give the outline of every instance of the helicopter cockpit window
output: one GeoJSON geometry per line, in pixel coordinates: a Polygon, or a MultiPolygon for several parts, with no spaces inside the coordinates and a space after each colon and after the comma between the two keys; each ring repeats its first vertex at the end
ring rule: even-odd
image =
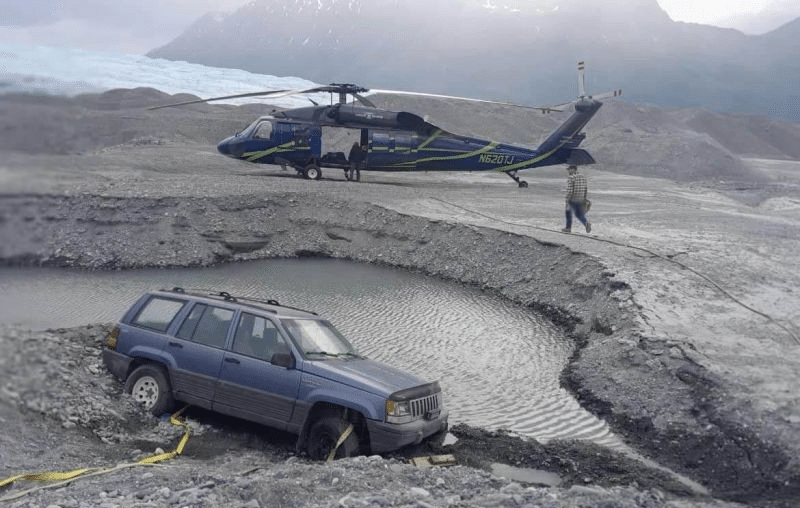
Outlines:
{"type": "Polygon", "coordinates": [[[273,127],[271,122],[267,121],[260,123],[256,128],[254,132],[253,137],[257,139],[270,139],[272,134],[272,129],[273,127]]]}

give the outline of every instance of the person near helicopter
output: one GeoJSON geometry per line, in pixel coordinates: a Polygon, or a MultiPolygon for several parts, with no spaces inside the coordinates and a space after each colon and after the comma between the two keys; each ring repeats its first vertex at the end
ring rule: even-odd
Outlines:
{"type": "Polygon", "coordinates": [[[360,170],[365,158],[364,151],[359,142],[354,142],[349,153],[348,161],[349,163],[349,168],[345,170],[345,175],[347,180],[354,181],[360,180],[360,170]]]}

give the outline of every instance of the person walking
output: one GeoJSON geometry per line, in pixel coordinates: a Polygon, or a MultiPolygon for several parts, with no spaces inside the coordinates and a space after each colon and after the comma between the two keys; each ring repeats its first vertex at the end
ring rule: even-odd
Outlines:
{"type": "Polygon", "coordinates": [[[568,166],[568,173],[566,193],[566,206],[565,210],[566,222],[566,227],[560,230],[565,233],[571,233],[572,217],[573,212],[578,220],[584,224],[587,233],[591,233],[591,225],[585,215],[587,211],[587,195],[588,187],[586,177],[579,173],[575,165],[568,166]]]}
{"type": "Polygon", "coordinates": [[[346,179],[350,181],[360,181],[360,168],[365,158],[364,150],[363,150],[359,142],[354,142],[351,148],[348,159],[349,159],[349,168],[345,170],[346,179]]]}

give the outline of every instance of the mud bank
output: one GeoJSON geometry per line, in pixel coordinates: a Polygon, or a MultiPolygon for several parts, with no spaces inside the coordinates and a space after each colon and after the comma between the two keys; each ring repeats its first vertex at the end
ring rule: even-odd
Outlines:
{"type": "MultiPolygon", "coordinates": [[[[185,411],[192,432],[182,458],[153,467],[124,467],[114,472],[76,480],[66,488],[38,490],[14,499],[34,484],[23,482],[0,495],[1,500],[11,496],[12,506],[244,506],[352,507],[367,506],[460,506],[465,507],[529,505],[555,507],[593,506],[600,502],[609,507],[668,506],[671,499],[691,499],[690,507],[730,506],[707,498],[691,497],[696,494],[668,474],[611,450],[581,442],[555,442],[544,445],[502,433],[456,425],[451,432],[458,439],[452,444],[427,443],[380,457],[359,457],[322,465],[295,453],[294,436],[191,407],[185,411]],[[529,478],[519,481],[491,474],[494,464],[505,464],[521,470],[546,470],[559,486],[553,487],[529,478]],[[420,468],[407,463],[412,456],[452,453],[459,464],[451,467],[420,468]]],[[[4,424],[1,477],[24,470],[40,471],[46,468],[71,469],[133,463],[160,448],[170,450],[178,441],[184,429],[144,413],[121,389],[121,384],[103,369],[99,348],[111,324],[38,332],[0,328],[1,367],[4,375],[0,384],[0,419],[4,424]],[[56,347],[60,355],[49,354],[56,347]]]]}
{"type": "Polygon", "coordinates": [[[199,266],[274,257],[325,256],[400,267],[477,286],[545,314],[572,335],[580,346],[562,379],[583,405],[608,422],[619,435],[640,452],[704,485],[716,498],[739,502],[790,506],[800,495],[800,469],[775,432],[764,430],[770,424],[730,401],[725,382],[698,362],[691,342],[649,337],[640,325],[641,311],[629,284],[592,257],[561,245],[505,231],[403,214],[357,199],[335,199],[335,193],[309,192],[261,192],[257,194],[210,197],[144,197],[89,194],[67,195],[13,195],[0,197],[0,237],[16,239],[0,246],[0,258],[5,265],[65,266],[92,269],[120,269],[142,267],[199,266]]]}

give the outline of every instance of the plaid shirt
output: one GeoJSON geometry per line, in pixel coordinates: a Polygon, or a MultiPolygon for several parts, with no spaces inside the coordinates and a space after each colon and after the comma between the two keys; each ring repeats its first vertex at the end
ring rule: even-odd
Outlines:
{"type": "Polygon", "coordinates": [[[566,202],[582,202],[586,200],[588,186],[585,176],[578,173],[568,175],[566,194],[566,202]]]}

